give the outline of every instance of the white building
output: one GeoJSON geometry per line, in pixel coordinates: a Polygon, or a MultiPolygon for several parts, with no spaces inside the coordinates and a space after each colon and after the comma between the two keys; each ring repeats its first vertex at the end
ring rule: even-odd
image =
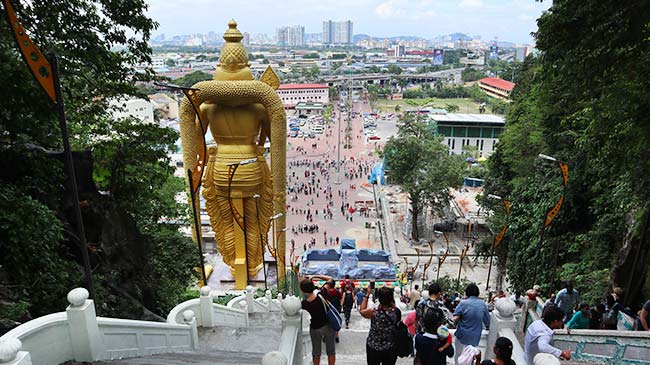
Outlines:
{"type": "Polygon", "coordinates": [[[353,42],[353,22],[349,20],[347,21],[336,22],[336,21],[327,20],[323,22],[322,43],[325,44],[346,44],[351,45],[353,42]]]}
{"type": "Polygon", "coordinates": [[[159,93],[148,96],[151,102],[154,109],[162,111],[162,118],[169,119],[179,119],[179,104],[177,100],[164,93],[159,93]]]}
{"type": "Polygon", "coordinates": [[[154,121],[153,105],[150,101],[142,99],[113,99],[109,101],[110,111],[114,119],[126,118],[131,116],[147,123],[153,123],[154,121]]]}
{"type": "Polygon", "coordinates": [[[287,46],[291,47],[302,46],[304,45],[304,26],[298,25],[293,26],[284,26],[276,29],[276,44],[279,46],[287,46]]]}
{"type": "Polygon", "coordinates": [[[277,92],[281,99],[285,108],[294,108],[299,102],[317,102],[325,105],[329,105],[329,86],[322,84],[283,84],[278,88],[277,92]]]}
{"type": "Polygon", "coordinates": [[[489,157],[494,151],[500,135],[503,131],[505,126],[505,122],[503,118],[495,115],[477,114],[433,114],[429,116],[429,119],[436,122],[438,134],[444,137],[443,143],[447,145],[451,154],[461,154],[464,146],[475,146],[481,157],[489,157]]]}

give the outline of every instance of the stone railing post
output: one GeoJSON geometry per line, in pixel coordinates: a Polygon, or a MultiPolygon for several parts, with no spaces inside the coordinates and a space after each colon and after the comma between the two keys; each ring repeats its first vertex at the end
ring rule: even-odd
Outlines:
{"type": "Polygon", "coordinates": [[[552,355],[547,353],[539,353],[535,356],[533,361],[534,365],[561,365],[561,363],[559,359],[552,355]]]}
{"type": "Polygon", "coordinates": [[[266,310],[267,312],[271,312],[272,300],[272,295],[271,290],[269,290],[267,289],[265,293],[266,302],[267,306],[266,310]]]}
{"type": "Polygon", "coordinates": [[[246,288],[245,296],[247,305],[247,310],[249,314],[255,313],[254,312],[255,307],[254,304],[253,291],[254,291],[253,287],[249,285],[246,288]]]}
{"type": "Polygon", "coordinates": [[[508,328],[514,331],[517,327],[517,322],[513,315],[517,307],[514,301],[508,298],[502,298],[497,300],[496,301],[491,316],[491,321],[486,347],[486,352],[483,357],[485,359],[491,359],[494,355],[493,348],[497,338],[499,337],[499,332],[503,329],[508,328]]]}
{"type": "Polygon", "coordinates": [[[20,351],[22,345],[21,341],[15,338],[10,338],[1,342],[0,343],[0,364],[5,365],[32,365],[31,358],[29,352],[24,351],[20,351]]]}
{"type": "Polygon", "coordinates": [[[301,302],[299,298],[291,295],[281,301],[281,305],[283,310],[282,323],[282,333],[279,352],[287,359],[285,364],[294,365],[302,364],[302,325],[301,302]]]}
{"type": "Polygon", "coordinates": [[[195,314],[192,310],[187,310],[182,313],[184,323],[190,325],[191,329],[191,336],[192,346],[193,350],[198,350],[199,348],[198,330],[197,326],[197,322],[195,314]]]}
{"type": "Polygon", "coordinates": [[[201,295],[199,299],[200,301],[200,325],[203,327],[214,327],[214,317],[213,302],[213,298],[211,294],[211,288],[208,286],[203,286],[200,290],[201,295]]]}
{"type": "Polygon", "coordinates": [[[89,294],[85,288],[75,288],[68,293],[67,299],[70,304],[66,310],[71,339],[72,349],[74,360],[85,362],[92,362],[100,359],[105,350],[103,342],[100,334],[93,300],[88,300],[89,294]]]}

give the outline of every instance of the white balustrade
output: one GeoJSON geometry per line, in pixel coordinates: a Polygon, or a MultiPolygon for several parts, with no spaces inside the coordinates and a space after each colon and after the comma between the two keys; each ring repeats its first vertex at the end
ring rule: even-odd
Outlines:
{"type": "Polygon", "coordinates": [[[493,347],[498,337],[505,337],[511,340],[513,344],[513,351],[512,358],[516,364],[525,365],[524,352],[514,331],[518,328],[518,323],[514,316],[517,307],[514,301],[508,298],[501,298],[496,301],[491,316],[490,329],[488,335],[484,357],[486,359],[490,359],[494,357],[493,347]]]}
{"type": "MultiPolygon", "coordinates": [[[[67,298],[70,304],[65,312],[55,313],[37,318],[12,329],[0,338],[0,364],[23,365],[44,365],[59,364],[68,361],[77,361],[92,362],[126,356],[139,356],[162,353],[194,350],[198,349],[197,321],[192,310],[185,309],[183,316],[184,324],[152,322],[97,317],[93,300],[89,300],[87,289],[77,287],[69,292],[67,298]]],[[[186,303],[185,308],[192,306],[186,303]]]]}

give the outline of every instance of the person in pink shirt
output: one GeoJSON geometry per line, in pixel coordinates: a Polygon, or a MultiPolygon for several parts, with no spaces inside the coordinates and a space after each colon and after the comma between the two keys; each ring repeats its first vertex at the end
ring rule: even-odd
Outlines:
{"type": "Polygon", "coordinates": [[[409,312],[403,322],[407,327],[408,331],[411,336],[414,336],[416,332],[415,324],[416,322],[416,313],[414,310],[409,312]]]}

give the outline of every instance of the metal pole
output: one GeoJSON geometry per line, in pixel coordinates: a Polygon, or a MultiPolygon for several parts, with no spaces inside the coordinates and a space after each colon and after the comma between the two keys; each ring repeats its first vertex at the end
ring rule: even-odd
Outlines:
{"type": "Polygon", "coordinates": [[[338,135],[337,154],[336,169],[337,167],[336,173],[337,171],[336,179],[334,183],[337,184],[341,184],[340,175],[340,167],[341,139],[341,116],[342,112],[340,104],[341,99],[340,96],[340,90],[339,92],[339,104],[338,108],[339,112],[338,119],[338,135]]]}
{"type": "Polygon", "coordinates": [[[196,198],[195,193],[193,187],[192,170],[188,168],[187,173],[189,182],[190,190],[190,195],[192,203],[192,209],[195,231],[199,253],[201,273],[204,285],[207,285],[207,277],[206,277],[204,261],[202,243],[202,235],[200,223],[199,219],[197,216],[196,202],[196,198]]]}
{"type": "Polygon", "coordinates": [[[486,286],[486,291],[490,292],[489,291],[489,284],[490,280],[491,272],[493,261],[494,252],[494,248],[492,248],[490,257],[490,261],[488,271],[486,286]]]}
{"type": "Polygon", "coordinates": [[[459,268],[458,277],[457,282],[458,280],[458,285],[460,288],[461,273],[464,256],[461,254],[460,260],[459,263],[459,268]]]}
{"type": "Polygon", "coordinates": [[[65,106],[61,91],[60,79],[57,60],[55,54],[49,54],[48,59],[51,65],[57,103],[57,112],[59,119],[59,124],[62,136],[64,151],[64,167],[67,172],[73,201],[75,218],[77,225],[77,233],[83,262],[85,283],[91,299],[96,299],[92,277],[84,226],[81,210],[74,166],[65,115],[65,106]]]}

